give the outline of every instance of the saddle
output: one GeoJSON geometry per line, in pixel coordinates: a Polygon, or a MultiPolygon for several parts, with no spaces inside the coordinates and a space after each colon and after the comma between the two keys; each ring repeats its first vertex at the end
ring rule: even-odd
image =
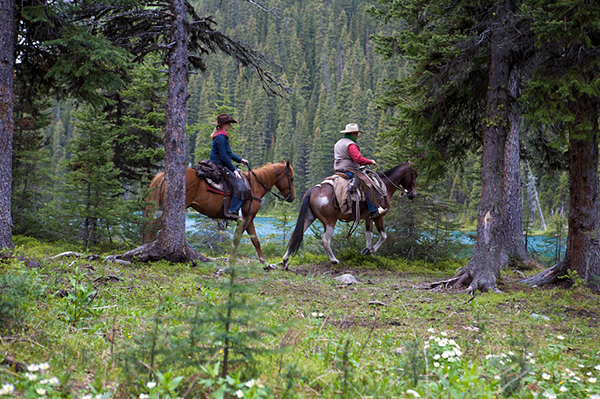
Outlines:
{"type": "Polygon", "coordinates": [[[369,176],[365,176],[360,173],[355,173],[354,186],[351,190],[350,185],[352,180],[344,173],[337,173],[324,179],[320,184],[327,184],[333,187],[335,198],[341,213],[345,217],[352,215],[353,211],[359,209],[359,202],[366,201],[366,193],[368,192],[371,199],[375,205],[383,209],[383,214],[389,210],[390,205],[386,195],[385,186],[382,181],[372,181],[369,176]]]}
{"type": "MultiPolygon", "coordinates": [[[[214,163],[209,160],[202,160],[194,167],[197,177],[205,180],[208,186],[207,190],[226,195],[230,195],[230,189],[223,178],[223,174],[220,168],[214,163]]],[[[247,178],[243,177],[246,187],[249,187],[249,182],[247,178]]]]}

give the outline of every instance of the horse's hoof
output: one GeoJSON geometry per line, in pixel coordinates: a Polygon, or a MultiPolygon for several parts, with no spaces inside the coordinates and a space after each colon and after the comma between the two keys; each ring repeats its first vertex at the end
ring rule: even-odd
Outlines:
{"type": "Polygon", "coordinates": [[[361,255],[366,256],[366,255],[370,255],[371,253],[371,249],[369,248],[365,248],[361,251],[361,255]]]}
{"type": "Polygon", "coordinates": [[[276,264],[268,264],[263,266],[263,270],[267,271],[274,270],[278,270],[281,268],[276,264]]]}
{"type": "Polygon", "coordinates": [[[331,260],[331,264],[334,265],[338,265],[340,263],[339,260],[335,259],[336,260],[331,260]]]}

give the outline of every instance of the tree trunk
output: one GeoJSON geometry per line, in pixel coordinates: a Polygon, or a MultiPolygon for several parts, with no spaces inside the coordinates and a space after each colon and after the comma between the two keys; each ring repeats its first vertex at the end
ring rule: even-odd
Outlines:
{"type": "Polygon", "coordinates": [[[564,259],[556,265],[522,282],[529,285],[538,285],[555,283],[570,271],[576,271],[581,279],[586,281],[588,287],[600,292],[600,243],[598,237],[598,233],[600,225],[599,180],[598,170],[599,156],[597,131],[593,132],[589,138],[580,138],[578,134],[573,134],[570,140],[569,159],[570,198],[567,245],[564,259]]]}
{"type": "Polygon", "coordinates": [[[15,0],[0,0],[0,251],[15,248],[12,239],[12,230],[13,226],[11,212],[12,186],[12,159],[14,124],[14,74],[15,52],[15,0]]]}
{"type": "Polygon", "coordinates": [[[502,208],[503,223],[502,230],[502,242],[510,262],[523,262],[528,258],[523,238],[522,205],[519,140],[520,134],[520,116],[516,101],[518,97],[518,83],[517,79],[518,71],[518,67],[513,67],[510,73],[508,89],[510,96],[508,119],[509,123],[507,136],[504,151],[503,197],[502,208]]]}
{"type": "MultiPolygon", "coordinates": [[[[505,208],[503,194],[516,191],[504,186],[503,175],[504,171],[504,151],[507,139],[507,132],[510,128],[508,114],[509,105],[508,96],[510,65],[510,48],[506,44],[506,26],[502,25],[507,18],[507,5],[499,3],[494,10],[495,22],[492,26],[490,63],[485,121],[483,132],[482,181],[482,192],[478,215],[477,240],[473,255],[465,267],[460,270],[453,280],[453,287],[468,286],[469,293],[477,290],[486,291],[494,289],[502,267],[508,264],[508,256],[503,244],[503,212],[505,208]]],[[[510,184],[515,182],[506,181],[510,184]]]]}
{"type": "Polygon", "coordinates": [[[173,17],[170,42],[168,86],[166,108],[166,128],[164,141],[165,155],[165,198],[163,202],[162,227],[156,241],[123,254],[119,258],[129,260],[135,258],[142,261],[165,260],[173,262],[185,262],[197,260],[208,261],[208,259],[195,251],[186,243],[185,234],[185,224],[186,212],[185,199],[186,191],[185,182],[186,160],[186,126],[187,114],[186,110],[188,95],[187,88],[189,67],[188,54],[187,13],[185,0],[172,0],[171,11],[173,17]]]}

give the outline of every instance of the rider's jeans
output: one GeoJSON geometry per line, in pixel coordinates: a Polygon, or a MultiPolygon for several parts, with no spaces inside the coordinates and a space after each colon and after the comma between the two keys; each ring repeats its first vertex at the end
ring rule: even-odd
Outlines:
{"type": "MultiPolygon", "coordinates": [[[[370,214],[371,213],[376,212],[378,209],[372,202],[369,197],[368,192],[365,193],[367,207],[370,214]]],[[[355,176],[354,175],[351,171],[345,171],[346,174],[349,178],[354,179],[355,176]]]]}

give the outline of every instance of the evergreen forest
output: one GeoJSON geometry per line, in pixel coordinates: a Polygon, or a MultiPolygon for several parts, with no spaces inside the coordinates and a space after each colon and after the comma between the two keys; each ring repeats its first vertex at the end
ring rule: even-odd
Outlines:
{"type": "MultiPolygon", "coordinates": [[[[399,116],[397,108],[380,101],[393,81],[413,73],[409,62],[401,57],[387,57],[378,50],[371,35],[401,28],[401,22],[383,24],[365,10],[372,4],[368,1],[270,1],[268,10],[247,2],[224,2],[213,0],[194,3],[199,14],[213,15],[219,29],[231,37],[240,39],[269,58],[271,71],[281,77],[289,89],[283,96],[269,96],[262,83],[252,72],[241,68],[232,57],[213,53],[206,58],[205,72],[190,73],[187,118],[187,161],[190,166],[209,156],[211,123],[220,112],[228,112],[238,120],[231,134],[232,149],[256,167],[283,159],[294,165],[296,195],[300,199],[307,189],[332,173],[333,147],[346,123],[356,123],[367,133],[360,135],[359,144],[363,154],[378,161],[379,167],[383,169],[411,160],[419,171],[420,209],[420,230],[428,230],[432,224],[447,223],[446,229],[474,230],[481,187],[480,154],[475,150],[441,176],[429,176],[414,153],[413,138],[399,134],[393,129],[399,116]]],[[[140,215],[149,181],[162,168],[166,72],[159,59],[147,58],[144,62],[128,64],[123,70],[124,85],[109,95],[111,102],[100,108],[65,96],[58,103],[54,97],[30,98],[31,92],[17,93],[17,124],[13,165],[13,209],[14,233],[79,242],[85,247],[113,241],[135,243],[140,238],[140,215]]],[[[561,149],[557,148],[554,169],[535,162],[535,153],[525,151],[522,163],[525,231],[563,233],[568,202],[568,184],[561,149]]],[[[267,197],[266,211],[277,205],[272,197],[267,197]]]]}

